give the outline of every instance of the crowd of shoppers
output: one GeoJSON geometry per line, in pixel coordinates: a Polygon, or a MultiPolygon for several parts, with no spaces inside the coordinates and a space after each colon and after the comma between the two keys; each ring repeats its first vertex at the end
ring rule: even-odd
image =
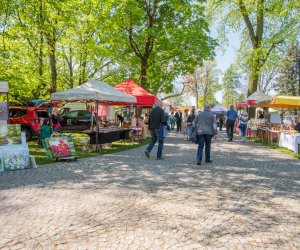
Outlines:
{"type": "MultiPolygon", "coordinates": [[[[176,133],[182,133],[187,135],[187,140],[196,141],[198,147],[196,159],[197,159],[197,165],[201,165],[204,158],[205,164],[206,163],[212,163],[211,154],[211,149],[212,139],[217,137],[217,121],[216,116],[209,105],[206,105],[202,111],[198,110],[197,113],[194,107],[191,110],[185,109],[183,113],[179,111],[168,114],[162,109],[162,102],[158,101],[155,108],[150,112],[148,125],[151,132],[151,140],[145,152],[146,157],[150,158],[150,153],[157,141],[158,143],[157,160],[164,159],[162,155],[164,139],[163,127],[167,126],[169,130],[175,130],[175,123],[176,125],[176,133]],[[195,135],[195,140],[192,139],[194,133],[195,135]],[[204,152],[204,157],[203,156],[203,150],[204,152]]],[[[248,115],[244,110],[239,117],[239,115],[232,104],[229,110],[225,113],[218,114],[218,120],[219,130],[222,131],[223,124],[226,123],[226,131],[229,142],[232,142],[234,137],[234,131],[238,124],[241,134],[243,143],[245,141],[248,119],[248,115]]]]}

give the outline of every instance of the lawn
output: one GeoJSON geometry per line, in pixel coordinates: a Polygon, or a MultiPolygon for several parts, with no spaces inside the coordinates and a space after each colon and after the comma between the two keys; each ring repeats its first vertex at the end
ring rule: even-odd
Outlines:
{"type": "MultiPolygon", "coordinates": [[[[139,147],[145,145],[149,144],[149,138],[147,138],[143,140],[139,143],[128,140],[125,143],[120,141],[119,142],[115,142],[110,146],[105,146],[102,150],[101,152],[94,152],[90,147],[90,150],[85,152],[82,149],[82,142],[88,140],[89,140],[89,136],[85,134],[79,133],[75,132],[77,133],[65,133],[65,135],[67,135],[71,134],[74,140],[77,155],[81,158],[85,158],[89,157],[96,156],[113,153],[127,150],[139,147]]],[[[34,156],[36,161],[37,166],[38,165],[42,165],[52,163],[57,161],[54,159],[47,159],[46,157],[45,150],[39,145],[38,144],[36,140],[28,142],[29,147],[30,155],[34,156]]]]}
{"type": "Polygon", "coordinates": [[[277,150],[279,152],[289,155],[298,159],[300,159],[300,155],[296,154],[292,151],[286,148],[280,147],[278,145],[274,144],[269,144],[265,142],[262,142],[261,140],[250,137],[248,137],[249,140],[255,142],[255,143],[259,143],[263,145],[268,147],[269,148],[277,150]]]}

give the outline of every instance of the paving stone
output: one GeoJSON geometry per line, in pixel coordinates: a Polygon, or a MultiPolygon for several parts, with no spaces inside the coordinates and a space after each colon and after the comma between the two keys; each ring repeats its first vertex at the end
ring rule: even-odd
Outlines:
{"type": "Polygon", "coordinates": [[[171,133],[165,142],[164,151],[165,160],[158,162],[155,158],[157,147],[154,148],[150,159],[145,158],[143,147],[113,154],[90,158],[68,163],[62,162],[51,164],[35,169],[0,173],[0,249],[142,249],[299,249],[300,187],[300,165],[299,160],[251,142],[243,143],[238,138],[228,143],[223,132],[212,144],[212,164],[196,165],[196,156],[197,146],[185,140],[182,134],[171,133]]]}

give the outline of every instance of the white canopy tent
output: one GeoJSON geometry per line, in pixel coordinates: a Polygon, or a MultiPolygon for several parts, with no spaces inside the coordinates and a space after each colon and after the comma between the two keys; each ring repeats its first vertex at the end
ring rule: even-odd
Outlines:
{"type": "MultiPolygon", "coordinates": [[[[75,88],[64,91],[51,94],[51,101],[60,101],[75,102],[73,101],[89,102],[96,101],[96,120],[98,120],[99,107],[98,103],[104,103],[113,105],[132,104],[136,103],[136,97],[126,94],[114,88],[106,83],[101,81],[90,80],[85,83],[75,88]]],[[[97,148],[98,146],[99,139],[98,137],[99,129],[99,125],[97,121],[97,127],[96,136],[97,148]]]]}
{"type": "Polygon", "coordinates": [[[114,103],[118,104],[123,103],[136,103],[136,97],[129,95],[117,90],[111,86],[104,82],[100,81],[89,80],[85,83],[75,88],[67,90],[61,92],[51,93],[51,101],[95,101],[107,103],[114,103]]]}

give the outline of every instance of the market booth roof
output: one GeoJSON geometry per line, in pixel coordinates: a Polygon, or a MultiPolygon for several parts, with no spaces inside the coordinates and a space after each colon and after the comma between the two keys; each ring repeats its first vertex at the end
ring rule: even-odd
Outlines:
{"type": "Polygon", "coordinates": [[[300,108],[300,96],[278,96],[267,100],[259,101],[256,102],[255,106],[258,107],[263,107],[282,108],[300,108]]]}
{"type": "Polygon", "coordinates": [[[217,112],[227,112],[225,111],[229,110],[220,104],[218,104],[212,108],[212,111],[217,112]]]}
{"type": "Polygon", "coordinates": [[[244,100],[238,101],[236,105],[238,109],[239,108],[245,108],[249,106],[253,106],[254,105],[256,101],[260,101],[269,99],[270,97],[266,94],[260,91],[257,91],[253,93],[244,100]]]}
{"type": "Polygon", "coordinates": [[[115,105],[125,103],[136,103],[136,97],[126,94],[116,89],[104,82],[98,81],[90,80],[85,83],[75,88],[64,91],[51,94],[51,100],[60,101],[70,101],[68,102],[77,101],[97,101],[105,103],[110,103],[115,105]]]}
{"type": "Polygon", "coordinates": [[[133,79],[129,79],[125,81],[120,83],[113,87],[116,89],[130,95],[135,96],[137,100],[136,105],[141,106],[151,106],[155,104],[157,100],[157,97],[144,89],[139,85],[132,80],[133,79]]]}

